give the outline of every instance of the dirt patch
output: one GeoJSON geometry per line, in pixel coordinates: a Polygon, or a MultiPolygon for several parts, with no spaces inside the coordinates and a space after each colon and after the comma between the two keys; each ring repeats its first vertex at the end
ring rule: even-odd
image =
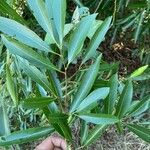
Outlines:
{"type": "Polygon", "coordinates": [[[126,37],[127,38],[120,38],[115,42],[111,45],[110,46],[111,40],[111,39],[109,36],[101,45],[99,49],[103,54],[103,57],[106,62],[110,63],[119,61],[120,62],[119,73],[119,74],[123,76],[128,74],[132,72],[136,69],[140,67],[141,65],[140,58],[136,55],[133,56],[133,52],[138,48],[136,44],[133,43],[131,39],[126,37]]]}
{"type": "Polygon", "coordinates": [[[97,142],[88,148],[86,149],[89,150],[150,150],[150,144],[149,144],[145,142],[139,138],[134,134],[130,132],[126,131],[127,132],[123,135],[118,134],[114,129],[110,129],[112,130],[109,130],[103,135],[101,139],[97,140],[97,142]]]}

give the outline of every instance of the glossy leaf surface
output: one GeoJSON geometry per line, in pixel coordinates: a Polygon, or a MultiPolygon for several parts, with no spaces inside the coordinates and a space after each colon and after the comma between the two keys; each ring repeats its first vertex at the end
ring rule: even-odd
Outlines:
{"type": "Polygon", "coordinates": [[[82,48],[82,46],[87,36],[89,30],[93,24],[94,20],[95,20],[96,14],[95,14],[88,16],[82,19],[77,26],[72,35],[69,43],[68,50],[68,64],[70,64],[80,52],[82,48]]]}
{"type": "Polygon", "coordinates": [[[18,99],[17,94],[15,89],[15,85],[13,77],[11,73],[11,71],[8,65],[6,65],[6,81],[7,89],[12,99],[15,106],[19,105],[18,104],[18,99]]]}
{"type": "Polygon", "coordinates": [[[23,58],[28,60],[29,61],[33,64],[39,66],[37,67],[41,66],[47,69],[52,70],[50,69],[58,70],[50,61],[40,54],[29,47],[13,39],[7,37],[3,35],[2,38],[3,41],[5,45],[8,49],[10,52],[11,53],[15,55],[18,55],[23,58]]]}
{"type": "Polygon", "coordinates": [[[33,141],[43,137],[54,132],[54,129],[50,127],[37,127],[39,128],[34,128],[21,131],[18,131],[11,134],[7,136],[3,137],[1,137],[0,142],[0,146],[7,146],[15,144],[19,144],[33,141]]]}
{"type": "Polygon", "coordinates": [[[131,104],[133,92],[132,81],[129,80],[126,84],[123,90],[117,105],[116,108],[116,114],[115,114],[118,118],[122,118],[124,115],[128,110],[131,104]]]}
{"type": "Polygon", "coordinates": [[[87,122],[89,122],[94,124],[98,124],[105,125],[117,123],[119,120],[118,118],[112,115],[103,114],[99,114],[87,113],[88,114],[84,113],[86,114],[79,114],[79,117],[87,122]]]}
{"type": "Polygon", "coordinates": [[[84,75],[82,79],[81,85],[79,87],[76,93],[75,94],[74,98],[73,99],[73,103],[72,101],[70,112],[71,112],[75,111],[77,107],[78,107],[80,103],[87,95],[90,91],[93,85],[98,73],[100,65],[101,57],[102,56],[99,56],[94,64],[90,66],[90,67],[84,75]]]}
{"type": "Polygon", "coordinates": [[[83,144],[83,148],[84,147],[88,146],[94,142],[100,137],[101,137],[104,131],[107,127],[107,125],[96,125],[89,133],[87,137],[83,143],[82,146],[83,144]]]}
{"type": "Polygon", "coordinates": [[[55,26],[59,37],[59,41],[62,46],[62,42],[64,34],[65,19],[66,15],[66,0],[53,0],[53,9],[52,7],[53,11],[53,17],[55,26]]]}
{"type": "Polygon", "coordinates": [[[144,65],[146,66],[143,66],[134,71],[131,75],[130,78],[134,78],[141,75],[148,67],[148,65],[144,65]]]}
{"type": "Polygon", "coordinates": [[[85,112],[87,108],[91,105],[99,100],[105,99],[107,96],[109,92],[109,88],[105,87],[106,88],[100,88],[96,90],[95,90],[91,93],[82,101],[77,109],[77,112],[85,110],[85,112]]]}
{"type": "Polygon", "coordinates": [[[4,0],[1,0],[0,5],[0,12],[4,14],[4,15],[7,14],[12,18],[17,21],[23,24],[27,24],[27,22],[15,11],[12,7],[11,8],[9,4],[6,4],[8,3],[4,0]]]}
{"type": "Polygon", "coordinates": [[[130,124],[127,125],[127,126],[129,130],[136,134],[138,136],[145,141],[149,143],[150,143],[150,129],[148,129],[142,126],[130,124]]]}
{"type": "Polygon", "coordinates": [[[139,101],[135,104],[130,107],[129,112],[126,113],[129,115],[135,115],[139,112],[141,112],[141,113],[146,110],[145,109],[144,105],[145,107],[146,105],[148,110],[148,107],[147,105],[150,103],[150,96],[149,95],[143,98],[143,99],[139,101]]]}
{"type": "Polygon", "coordinates": [[[113,112],[114,106],[118,96],[117,94],[118,88],[118,75],[116,74],[111,77],[109,82],[110,86],[110,90],[109,95],[106,100],[105,107],[107,113],[110,114],[113,112]]]}
{"type": "Polygon", "coordinates": [[[34,81],[40,85],[46,90],[50,91],[52,90],[51,87],[50,83],[47,78],[45,74],[43,73],[38,69],[34,66],[28,65],[30,64],[23,59],[21,59],[19,58],[20,69],[21,67],[25,73],[34,81]]]}
{"type": "Polygon", "coordinates": [[[48,14],[46,10],[45,4],[43,0],[27,0],[27,2],[29,6],[33,13],[33,14],[40,25],[47,33],[53,37],[52,34],[53,36],[52,30],[50,18],[49,19],[48,14]]]}
{"type": "Polygon", "coordinates": [[[49,97],[36,97],[34,98],[30,98],[26,99],[21,103],[22,107],[29,109],[32,109],[43,108],[47,106],[54,101],[54,99],[49,97]]]}
{"type": "Polygon", "coordinates": [[[14,38],[27,45],[38,49],[44,51],[48,52],[51,51],[49,46],[35,33],[31,30],[25,26],[24,26],[17,22],[13,20],[7,18],[1,17],[0,18],[0,31],[8,35],[13,37],[14,38]]]}
{"type": "Polygon", "coordinates": [[[113,17],[108,17],[100,26],[96,31],[91,40],[90,44],[88,46],[87,52],[84,58],[82,63],[83,63],[85,62],[95,54],[96,50],[100,44],[104,39],[105,35],[107,32],[110,26],[110,25],[112,18],[113,17]]]}

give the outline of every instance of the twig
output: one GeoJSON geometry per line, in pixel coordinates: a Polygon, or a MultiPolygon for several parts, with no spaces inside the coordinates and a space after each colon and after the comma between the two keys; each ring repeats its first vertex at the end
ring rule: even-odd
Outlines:
{"type": "Polygon", "coordinates": [[[84,7],[84,6],[80,0],[74,0],[75,3],[80,7],[84,7]]]}
{"type": "Polygon", "coordinates": [[[97,12],[102,2],[102,0],[100,0],[94,12],[95,14],[97,12]]]}

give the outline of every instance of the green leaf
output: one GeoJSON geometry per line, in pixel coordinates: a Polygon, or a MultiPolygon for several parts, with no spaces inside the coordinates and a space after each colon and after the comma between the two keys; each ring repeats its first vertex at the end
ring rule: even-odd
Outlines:
{"type": "MultiPolygon", "coordinates": [[[[54,16],[53,12],[54,14],[56,10],[55,9],[53,5],[54,5],[55,0],[45,0],[46,9],[48,14],[48,16],[51,21],[52,30],[54,39],[52,37],[50,38],[52,43],[55,43],[61,48],[59,44],[60,44],[60,41],[58,33],[56,27],[54,20],[54,16]]],[[[48,35],[49,37],[52,35],[48,35]]]]}
{"type": "MultiPolygon", "coordinates": [[[[46,107],[42,109],[44,114],[46,117],[48,119],[48,116],[54,113],[58,113],[58,111],[54,109],[48,108],[52,105],[52,102],[49,106],[49,107],[46,107]]],[[[63,131],[61,129],[59,125],[55,123],[53,123],[48,120],[49,121],[49,122],[54,128],[58,133],[64,137],[63,131]]],[[[58,108],[57,107],[57,109],[58,109],[58,108]]]]}
{"type": "Polygon", "coordinates": [[[72,23],[76,25],[78,22],[79,24],[79,22],[82,18],[87,16],[90,15],[89,8],[85,7],[79,7],[77,6],[73,13],[72,18],[72,23]]]}
{"type": "Polygon", "coordinates": [[[0,140],[0,146],[7,146],[15,144],[18,144],[30,142],[36,140],[40,138],[42,138],[47,135],[52,133],[53,131],[54,133],[54,129],[50,127],[39,127],[37,128],[33,128],[21,131],[18,131],[11,134],[7,136],[1,137],[0,140]]]}
{"type": "Polygon", "coordinates": [[[49,78],[51,86],[50,86],[52,91],[54,92],[56,96],[62,99],[63,99],[63,96],[61,84],[59,79],[55,71],[50,71],[49,74],[49,78]]]}
{"type": "Polygon", "coordinates": [[[149,80],[150,78],[150,74],[149,73],[145,73],[141,75],[133,78],[133,80],[138,81],[149,80]]]}
{"type": "Polygon", "coordinates": [[[134,13],[130,15],[125,18],[122,19],[117,21],[117,25],[121,25],[126,23],[130,21],[136,17],[137,15],[137,13],[134,13]]]}
{"type": "Polygon", "coordinates": [[[139,14],[137,14],[136,17],[135,17],[124,25],[122,28],[124,30],[126,30],[134,24],[139,16],[139,14]]]}
{"type": "Polygon", "coordinates": [[[81,1],[82,0],[72,0],[80,7],[84,7],[84,6],[81,1]]]}
{"type": "MultiPolygon", "coordinates": [[[[128,115],[132,115],[132,116],[136,114],[136,113],[140,111],[142,113],[144,110],[145,112],[145,107],[144,107],[146,104],[147,106],[150,101],[150,96],[149,95],[147,96],[146,97],[139,101],[135,104],[131,105],[131,107],[130,107],[128,112],[127,113],[128,115]]],[[[147,108],[148,110],[148,107],[147,108]]]]}
{"type": "Polygon", "coordinates": [[[34,66],[29,65],[29,64],[26,60],[22,59],[19,58],[19,64],[20,68],[22,68],[25,73],[34,81],[40,85],[45,89],[49,91],[52,91],[50,82],[48,80],[45,74],[44,74],[38,69],[34,66]]]}
{"type": "Polygon", "coordinates": [[[88,48],[87,50],[84,58],[82,62],[83,63],[85,62],[95,54],[96,50],[100,44],[104,39],[105,35],[107,32],[110,26],[110,25],[112,18],[113,17],[108,17],[96,31],[94,35],[91,40],[90,45],[89,43],[88,48]]]}
{"type": "Polygon", "coordinates": [[[84,121],[81,121],[80,135],[81,139],[81,145],[83,145],[83,144],[86,139],[88,135],[89,130],[88,123],[84,121]]]}
{"type": "Polygon", "coordinates": [[[93,27],[89,30],[91,31],[89,31],[87,36],[88,36],[91,40],[93,36],[96,32],[98,28],[102,25],[103,21],[99,20],[95,20],[93,27]]]}
{"type": "Polygon", "coordinates": [[[96,14],[94,14],[83,18],[79,23],[73,33],[70,39],[69,45],[68,48],[68,64],[70,64],[80,52],[82,49],[82,47],[81,47],[83,44],[87,36],[89,30],[92,26],[96,16],[96,14]]]}
{"type": "Polygon", "coordinates": [[[141,75],[148,67],[148,65],[144,65],[146,66],[143,66],[134,71],[131,75],[130,78],[134,78],[141,75]]]}
{"type": "Polygon", "coordinates": [[[14,80],[11,73],[9,66],[6,64],[6,83],[7,89],[12,99],[15,106],[19,105],[18,104],[18,99],[17,94],[15,89],[14,80]]]}
{"type": "Polygon", "coordinates": [[[79,86],[77,91],[74,96],[73,101],[71,105],[70,112],[72,112],[76,110],[76,109],[79,105],[82,100],[87,96],[91,89],[97,76],[99,70],[101,58],[101,54],[97,59],[95,63],[92,65],[90,67],[84,75],[81,81],[82,81],[80,86],[79,86]]]}
{"type": "Polygon", "coordinates": [[[10,17],[19,22],[23,24],[27,24],[27,23],[14,9],[10,7],[10,4],[9,6],[5,0],[1,0],[0,5],[0,12],[4,14],[4,15],[8,14],[10,17]]]}
{"type": "Polygon", "coordinates": [[[71,129],[68,124],[68,122],[64,121],[66,122],[63,122],[59,123],[59,125],[64,135],[64,138],[70,141],[71,142],[72,142],[72,138],[71,129]]]}
{"type": "Polygon", "coordinates": [[[37,97],[35,98],[30,98],[26,99],[21,103],[22,107],[26,108],[27,109],[32,109],[43,108],[47,106],[55,100],[54,98],[46,97],[37,97]]]}
{"type": "Polygon", "coordinates": [[[118,70],[119,66],[119,62],[115,62],[117,63],[112,63],[110,64],[106,63],[102,63],[101,67],[100,68],[101,73],[103,71],[113,71],[115,74],[118,70]]]}
{"type": "Polygon", "coordinates": [[[28,0],[27,2],[29,6],[33,13],[33,14],[40,25],[48,34],[49,32],[49,34],[53,39],[53,34],[51,24],[50,17],[49,19],[47,11],[45,5],[45,4],[43,0],[38,0],[34,1],[32,0],[28,0]]]}
{"type": "Polygon", "coordinates": [[[57,124],[62,122],[66,122],[68,118],[68,115],[61,113],[51,113],[53,114],[49,114],[47,117],[48,120],[52,123],[57,123],[57,124]]]}
{"type": "Polygon", "coordinates": [[[86,147],[93,143],[95,142],[93,141],[96,141],[101,135],[102,137],[103,132],[104,132],[108,125],[96,125],[89,133],[87,137],[84,141],[82,145],[84,146],[82,147],[86,147]]]}
{"type": "Polygon", "coordinates": [[[53,17],[54,21],[53,19],[58,35],[59,35],[59,41],[62,46],[62,42],[64,35],[64,27],[65,23],[66,11],[66,0],[53,0],[53,7],[52,5],[53,13],[53,17]]]}
{"type": "Polygon", "coordinates": [[[142,0],[144,1],[135,1],[131,2],[128,4],[128,8],[136,10],[134,9],[145,8],[147,7],[147,5],[148,1],[146,0],[142,0]]]}
{"type": "Polygon", "coordinates": [[[109,81],[108,80],[99,79],[95,80],[95,81],[92,88],[92,89],[96,90],[94,89],[105,87],[109,87],[109,81]]]}
{"type": "Polygon", "coordinates": [[[9,121],[7,113],[7,108],[4,104],[3,101],[4,101],[2,96],[0,94],[0,120],[1,118],[0,125],[0,136],[8,135],[10,132],[9,125],[9,121]]]}
{"type": "Polygon", "coordinates": [[[99,124],[104,125],[113,124],[119,122],[119,119],[116,117],[112,115],[104,114],[98,114],[88,113],[85,113],[77,115],[80,116],[78,117],[86,121],[87,122],[89,122],[94,124],[98,124],[101,125],[99,124]]]}
{"type": "Polygon", "coordinates": [[[20,43],[13,39],[7,37],[3,35],[2,34],[2,39],[5,45],[12,54],[17,55],[18,55],[23,58],[28,60],[29,61],[33,64],[38,66],[38,67],[40,66],[50,70],[53,70],[51,69],[59,71],[49,60],[50,59],[47,59],[43,56],[29,47],[21,43],[20,43]]]}
{"type": "Polygon", "coordinates": [[[115,114],[120,120],[128,110],[131,104],[133,92],[132,82],[130,79],[126,84],[121,95],[117,105],[116,108],[116,112],[115,114]]]}
{"type": "Polygon", "coordinates": [[[61,136],[62,135],[67,139],[71,140],[72,139],[71,130],[68,124],[68,115],[61,113],[53,113],[49,114],[44,110],[46,109],[43,109],[44,113],[45,113],[47,118],[50,124],[51,123],[55,128],[55,125],[58,125],[60,127],[61,131],[58,132],[61,132],[61,136]]]}
{"type": "Polygon", "coordinates": [[[148,129],[142,126],[130,124],[127,125],[127,126],[129,130],[136,134],[138,136],[145,141],[149,143],[150,143],[150,129],[148,129]]]}
{"type": "Polygon", "coordinates": [[[20,68],[22,68],[25,73],[30,77],[31,77],[31,79],[40,85],[45,89],[49,91],[53,94],[53,96],[62,98],[62,94],[61,85],[59,79],[58,80],[57,75],[55,71],[50,71],[49,74],[49,81],[47,78],[45,74],[43,73],[38,69],[34,66],[29,65],[29,64],[25,59],[19,58],[19,62],[18,63],[20,64],[20,68]]]}
{"type": "Polygon", "coordinates": [[[135,32],[134,39],[135,43],[136,43],[138,39],[142,29],[142,24],[144,20],[146,10],[144,10],[141,14],[139,20],[137,28],[135,32]]]}
{"type": "Polygon", "coordinates": [[[109,84],[110,82],[110,90],[109,95],[106,100],[105,107],[106,113],[111,114],[113,112],[115,103],[117,99],[118,94],[117,96],[118,86],[118,75],[117,74],[113,75],[110,79],[109,84]]]}
{"type": "Polygon", "coordinates": [[[64,31],[64,37],[70,33],[70,32],[73,28],[74,27],[72,23],[68,23],[70,24],[65,24],[64,31]]]}
{"type": "Polygon", "coordinates": [[[14,36],[12,37],[27,45],[38,49],[43,51],[50,52],[51,50],[49,46],[36,34],[28,28],[13,20],[2,17],[0,17],[0,31],[10,36],[14,36]]]}
{"type": "Polygon", "coordinates": [[[77,109],[77,112],[81,111],[88,110],[88,106],[89,107],[94,103],[95,103],[99,100],[105,99],[109,93],[109,88],[107,87],[103,88],[100,88],[95,90],[86,97],[80,104],[77,109]]]}

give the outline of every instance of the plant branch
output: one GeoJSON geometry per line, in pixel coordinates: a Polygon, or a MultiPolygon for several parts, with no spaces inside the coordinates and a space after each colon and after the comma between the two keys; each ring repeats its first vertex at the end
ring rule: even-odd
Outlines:
{"type": "Polygon", "coordinates": [[[80,7],[84,7],[84,6],[80,0],[74,0],[75,3],[80,7]]]}

